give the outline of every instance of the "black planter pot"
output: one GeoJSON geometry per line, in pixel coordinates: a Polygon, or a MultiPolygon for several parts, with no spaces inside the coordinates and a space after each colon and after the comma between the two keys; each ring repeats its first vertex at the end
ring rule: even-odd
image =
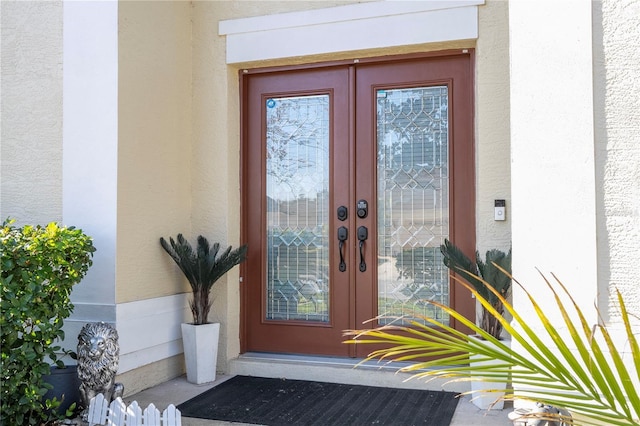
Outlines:
{"type": "Polygon", "coordinates": [[[50,374],[43,377],[44,382],[52,385],[53,389],[48,390],[44,396],[43,401],[56,397],[58,401],[62,400],[62,403],[56,412],[63,415],[74,401],[78,407],[80,400],[79,388],[81,384],[77,374],[77,365],[70,365],[63,368],[59,368],[55,366],[51,366],[50,374]]]}

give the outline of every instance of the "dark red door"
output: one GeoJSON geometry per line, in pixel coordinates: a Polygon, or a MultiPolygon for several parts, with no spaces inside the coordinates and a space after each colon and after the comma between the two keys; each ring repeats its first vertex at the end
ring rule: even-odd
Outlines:
{"type": "Polygon", "coordinates": [[[243,235],[249,246],[249,260],[243,264],[243,350],[351,356],[363,356],[371,350],[343,344],[342,330],[374,326],[379,322],[362,323],[380,314],[403,315],[414,313],[450,320],[427,303],[429,299],[449,304],[473,318],[475,305],[469,295],[450,288],[448,272],[442,263],[438,247],[448,237],[472,254],[475,246],[472,80],[472,62],[469,54],[396,59],[300,69],[250,71],[242,76],[243,100],[243,235]]]}

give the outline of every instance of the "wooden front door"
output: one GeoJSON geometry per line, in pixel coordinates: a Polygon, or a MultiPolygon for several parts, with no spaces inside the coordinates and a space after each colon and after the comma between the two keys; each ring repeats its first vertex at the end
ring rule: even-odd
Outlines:
{"type": "Polygon", "coordinates": [[[383,313],[392,316],[416,313],[450,321],[426,301],[438,300],[474,317],[474,304],[468,293],[451,286],[438,247],[447,237],[472,255],[475,245],[472,58],[468,52],[428,57],[406,57],[394,60],[374,60],[283,69],[245,71],[242,75],[243,162],[242,191],[243,238],[249,246],[248,260],[242,266],[242,351],[254,351],[363,357],[371,348],[343,344],[342,330],[374,326],[386,320],[362,323],[383,313]]]}

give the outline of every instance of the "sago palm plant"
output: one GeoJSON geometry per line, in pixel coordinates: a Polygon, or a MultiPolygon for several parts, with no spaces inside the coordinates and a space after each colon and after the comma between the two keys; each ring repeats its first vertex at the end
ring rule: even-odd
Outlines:
{"type": "MultiPolygon", "coordinates": [[[[501,315],[505,312],[501,301],[484,283],[490,284],[503,298],[507,298],[510,292],[511,284],[511,263],[512,253],[510,249],[507,253],[497,249],[487,251],[485,255],[485,261],[483,261],[478,251],[475,252],[476,257],[475,262],[470,259],[456,246],[446,238],[440,248],[445,266],[451,270],[460,273],[460,276],[470,283],[479,294],[490,303],[493,308],[501,315]]],[[[502,327],[499,319],[483,308],[480,320],[480,327],[497,339],[501,339],[502,327]]]]}
{"type": "Polygon", "coordinates": [[[198,235],[196,251],[194,251],[190,243],[184,238],[182,234],[178,234],[175,241],[171,236],[168,243],[162,236],[159,243],[176,263],[182,271],[190,284],[193,296],[190,305],[195,326],[208,323],[208,318],[212,303],[209,297],[212,288],[215,282],[235,266],[246,259],[247,245],[243,245],[235,250],[230,246],[218,256],[220,244],[216,242],[211,246],[206,238],[198,235]]]}
{"type": "Polygon", "coordinates": [[[504,399],[524,399],[567,409],[581,419],[573,424],[597,425],[640,425],[640,396],[634,384],[640,382],[640,350],[632,329],[630,315],[619,292],[616,296],[627,339],[626,346],[631,355],[632,362],[623,360],[622,352],[616,346],[606,325],[602,324],[591,325],[564,285],[553,275],[554,285],[543,275],[544,280],[551,291],[557,308],[563,320],[560,324],[553,324],[545,312],[549,304],[542,306],[521,284],[514,280],[528,298],[544,331],[533,328],[501,294],[485,281],[484,284],[502,303],[513,321],[506,320],[485,297],[461,279],[455,278],[456,283],[469,289],[488,312],[496,318],[515,343],[510,348],[455,310],[436,302],[432,303],[485,339],[494,343],[494,347],[479,343],[476,339],[431,318],[423,318],[428,326],[415,321],[409,326],[390,325],[368,330],[352,330],[345,333],[352,338],[346,343],[359,344],[386,344],[386,348],[372,352],[366,360],[375,359],[416,362],[400,370],[414,373],[418,378],[448,378],[452,380],[479,381],[509,384],[504,399]],[[501,362],[473,368],[467,363],[471,355],[501,362]],[[420,360],[430,356],[439,357],[424,362],[420,360]]]}

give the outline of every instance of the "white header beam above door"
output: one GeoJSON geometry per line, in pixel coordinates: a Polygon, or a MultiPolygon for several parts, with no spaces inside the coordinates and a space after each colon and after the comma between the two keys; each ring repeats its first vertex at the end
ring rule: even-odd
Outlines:
{"type": "Polygon", "coordinates": [[[484,0],[461,0],[457,1],[385,1],[356,4],[331,8],[222,21],[219,25],[219,34],[227,36],[227,64],[359,50],[461,40],[478,39],[478,5],[484,4],[484,0]]]}

